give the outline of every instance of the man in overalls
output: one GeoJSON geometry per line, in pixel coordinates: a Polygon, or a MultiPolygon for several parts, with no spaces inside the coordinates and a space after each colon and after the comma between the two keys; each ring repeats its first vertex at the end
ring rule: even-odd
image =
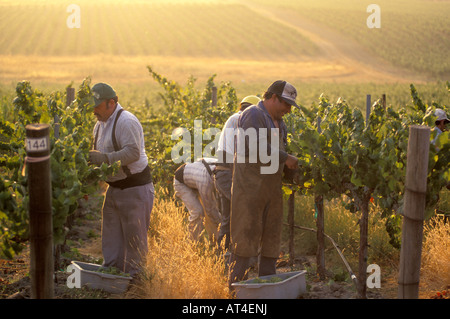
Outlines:
{"type": "Polygon", "coordinates": [[[120,160],[121,165],[119,171],[113,176],[108,176],[106,181],[109,185],[106,193],[102,210],[102,251],[104,259],[103,266],[116,268],[136,278],[141,271],[148,251],[147,235],[154,198],[154,188],[145,148],[143,129],[138,119],[131,113],[123,109],[113,88],[105,83],[97,83],[92,88],[94,99],[94,114],[98,120],[94,128],[94,149],[89,152],[89,162],[98,166],[104,163],[111,164],[120,160]]]}
{"type": "Polygon", "coordinates": [[[229,250],[230,236],[230,219],[231,197],[232,174],[234,157],[236,130],[240,114],[249,106],[258,104],[261,99],[253,94],[245,97],[240,103],[239,107],[239,111],[230,116],[226,122],[222,130],[220,135],[217,149],[218,159],[214,176],[214,182],[218,194],[222,217],[218,238],[218,242],[222,244],[225,250],[229,250]]]}
{"type": "Polygon", "coordinates": [[[285,148],[287,141],[287,128],[282,118],[285,114],[290,113],[292,105],[298,107],[295,101],[297,94],[296,89],[289,83],[285,81],[276,81],[268,89],[261,102],[246,109],[241,115],[238,122],[238,133],[237,150],[235,154],[231,206],[231,248],[229,286],[234,282],[245,280],[251,257],[260,256],[259,267],[259,276],[276,274],[276,262],[280,252],[283,209],[282,196],[282,174],[285,165],[290,169],[297,169],[299,161],[296,157],[286,153],[285,148]],[[277,165],[273,171],[268,168],[274,163],[267,163],[267,155],[277,165]],[[252,160],[252,149],[257,145],[257,160],[252,160]],[[256,132],[256,143],[249,137],[252,130],[256,132]]]}

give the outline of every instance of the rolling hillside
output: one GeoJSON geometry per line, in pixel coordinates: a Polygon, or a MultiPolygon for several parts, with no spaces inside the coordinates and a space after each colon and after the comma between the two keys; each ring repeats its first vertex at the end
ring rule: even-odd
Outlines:
{"type": "Polygon", "coordinates": [[[42,88],[51,90],[74,82],[79,83],[88,75],[95,81],[109,81],[119,87],[123,98],[140,103],[153,98],[157,86],[148,74],[147,64],[170,79],[183,83],[192,75],[202,81],[217,73],[216,81],[231,81],[241,95],[259,93],[275,79],[284,78],[299,86],[304,103],[309,104],[325,91],[333,99],[341,95],[363,106],[366,94],[387,93],[393,103],[408,102],[409,83],[428,85],[424,90],[431,99],[449,99],[442,85],[435,82],[448,80],[450,36],[446,16],[450,2],[418,0],[378,1],[381,8],[381,29],[368,29],[366,25],[368,1],[343,0],[336,3],[330,0],[313,1],[287,0],[281,4],[268,0],[154,0],[76,1],[80,9],[80,28],[68,28],[67,21],[73,13],[66,10],[73,1],[41,0],[26,0],[22,1],[0,0],[0,91],[11,94],[17,82],[25,79],[42,88]]]}

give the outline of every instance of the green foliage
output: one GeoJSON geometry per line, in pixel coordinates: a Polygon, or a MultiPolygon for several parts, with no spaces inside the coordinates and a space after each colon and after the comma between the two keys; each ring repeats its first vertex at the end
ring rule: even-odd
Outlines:
{"type": "Polygon", "coordinates": [[[261,284],[272,283],[277,283],[283,281],[282,277],[274,276],[268,279],[263,279],[259,277],[256,278],[249,282],[245,282],[243,283],[252,284],[256,284],[263,283],[261,284]]]}
{"type": "MultiPolygon", "coordinates": [[[[345,195],[349,198],[345,205],[352,212],[362,211],[372,200],[382,211],[383,217],[387,217],[386,228],[391,237],[391,244],[399,246],[400,215],[403,205],[404,186],[409,129],[411,125],[425,125],[433,127],[433,115],[436,108],[442,108],[448,113],[448,107],[435,103],[427,104],[421,99],[415,87],[411,85],[411,104],[400,108],[384,107],[379,101],[375,102],[367,120],[358,108],[351,108],[345,100],[340,99],[332,104],[323,94],[317,103],[308,108],[302,106],[301,111],[295,110],[285,118],[288,129],[288,152],[299,158],[300,174],[295,185],[284,185],[283,190],[288,193],[294,190],[301,194],[312,194],[319,195],[328,200],[345,195]]],[[[95,167],[89,165],[87,159],[90,147],[94,122],[91,106],[90,78],[86,78],[80,86],[73,102],[66,107],[64,93],[55,92],[46,96],[32,88],[29,82],[24,81],[17,84],[14,102],[14,123],[0,118],[0,214],[0,249],[2,256],[11,257],[20,250],[22,242],[28,240],[28,217],[27,172],[25,162],[25,126],[30,123],[48,123],[51,127],[51,167],[54,240],[56,244],[63,242],[66,234],[65,225],[67,219],[77,208],[79,199],[97,189],[97,181],[116,171],[118,165],[95,167]]],[[[190,77],[184,87],[160,75],[148,66],[150,74],[164,91],[159,95],[165,105],[157,111],[147,108],[133,110],[141,120],[146,140],[146,150],[149,157],[155,184],[158,188],[168,190],[165,195],[170,197],[174,170],[181,164],[173,162],[172,153],[180,138],[172,139],[172,134],[181,128],[192,137],[197,133],[201,133],[203,150],[215,137],[204,136],[208,129],[215,128],[219,132],[228,117],[237,110],[236,92],[230,83],[221,83],[217,88],[217,106],[211,107],[215,74],[209,78],[203,89],[198,89],[194,78],[190,77]],[[195,127],[196,120],[202,120],[202,127],[195,127]]],[[[428,188],[426,203],[428,215],[432,214],[439,197],[439,192],[450,181],[450,142],[449,131],[438,136],[435,145],[430,145],[428,188]]],[[[190,156],[188,160],[194,160],[195,151],[193,144],[189,141],[190,156]]],[[[431,140],[436,136],[432,130],[431,140]]]]}
{"type": "Polygon", "coordinates": [[[148,66],[149,73],[161,86],[165,90],[159,94],[164,104],[162,110],[140,117],[149,119],[142,122],[146,136],[147,154],[152,160],[151,165],[155,186],[168,189],[171,195],[173,173],[180,164],[175,163],[172,158],[173,147],[180,142],[179,139],[172,140],[172,133],[184,130],[192,139],[188,146],[191,151],[190,161],[194,160],[194,155],[193,141],[195,135],[203,135],[202,142],[203,149],[214,140],[215,136],[208,137],[205,133],[212,128],[218,133],[229,116],[237,111],[238,104],[235,90],[228,82],[222,83],[217,88],[217,106],[212,106],[213,87],[217,87],[214,82],[215,74],[207,80],[204,90],[200,90],[195,87],[196,80],[192,77],[189,78],[185,87],[160,75],[148,66]],[[195,127],[195,120],[201,120],[202,127],[195,127]]]}
{"type": "MultiPolygon", "coordinates": [[[[91,145],[93,126],[95,122],[90,114],[92,109],[90,90],[90,79],[86,78],[77,92],[77,98],[68,107],[63,108],[62,95],[57,93],[51,96],[48,104],[52,106],[53,116],[58,115],[60,120],[53,117],[59,124],[59,137],[51,136],[52,146],[51,160],[52,180],[52,199],[54,239],[55,244],[63,244],[67,230],[63,227],[68,217],[78,208],[78,200],[85,195],[91,194],[96,190],[98,181],[116,170],[118,165],[111,165],[103,164],[100,168],[88,165],[88,155],[91,145]]],[[[54,127],[58,124],[53,122],[54,127]]]]}
{"type": "MultiPolygon", "coordinates": [[[[423,125],[434,126],[433,114],[436,108],[446,108],[435,103],[428,105],[422,101],[413,85],[411,85],[411,94],[413,105],[401,108],[397,111],[390,107],[384,108],[380,100],[373,104],[369,118],[365,121],[360,109],[350,108],[344,100],[340,99],[332,105],[324,96],[320,97],[318,106],[313,105],[311,109],[302,108],[301,112],[293,111],[286,120],[289,130],[289,152],[299,157],[300,175],[297,188],[303,193],[321,195],[327,200],[346,194],[351,201],[345,205],[352,212],[361,211],[371,200],[381,208],[384,218],[389,216],[386,228],[391,236],[391,243],[395,246],[399,247],[399,218],[393,213],[402,213],[409,128],[413,125],[423,125]]],[[[435,147],[430,143],[428,186],[426,206],[428,212],[432,212],[439,198],[439,192],[449,181],[449,132],[440,135],[435,147]]],[[[430,138],[434,137],[434,130],[430,138]]]]}
{"type": "Polygon", "coordinates": [[[101,273],[113,275],[115,276],[130,277],[130,275],[119,270],[118,268],[114,267],[99,267],[96,271],[101,273]]]}
{"type": "Polygon", "coordinates": [[[65,95],[60,92],[55,92],[47,96],[33,89],[28,81],[18,82],[16,89],[17,97],[13,100],[14,110],[18,120],[13,124],[1,118],[0,123],[0,134],[8,143],[2,143],[2,151],[0,155],[0,173],[3,178],[0,187],[0,198],[4,199],[0,208],[0,220],[2,221],[0,231],[0,254],[10,258],[22,248],[20,244],[28,239],[28,208],[27,175],[25,160],[26,153],[24,143],[26,134],[25,125],[32,123],[47,123],[54,129],[50,131],[51,157],[52,208],[54,243],[59,245],[64,242],[67,230],[65,226],[66,220],[78,208],[78,201],[86,194],[91,194],[98,186],[96,182],[117,170],[117,165],[104,165],[100,167],[93,167],[88,164],[87,158],[90,147],[94,121],[91,115],[91,106],[90,79],[86,78],[78,90],[76,99],[66,108],[63,99],[65,95]]]}
{"type": "Polygon", "coordinates": [[[17,251],[20,251],[22,240],[28,236],[28,218],[26,210],[20,208],[20,203],[24,196],[24,187],[21,187],[19,184],[9,180],[0,179],[0,184],[0,256],[4,256],[7,258],[12,258],[17,251]]]}

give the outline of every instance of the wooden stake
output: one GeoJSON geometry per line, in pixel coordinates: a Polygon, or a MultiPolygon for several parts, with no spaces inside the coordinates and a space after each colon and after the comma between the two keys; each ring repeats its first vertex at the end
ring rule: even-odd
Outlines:
{"type": "Polygon", "coordinates": [[[75,99],[75,88],[69,87],[66,90],[66,106],[69,106],[75,99]]]}
{"type": "Polygon", "coordinates": [[[50,150],[49,135],[50,127],[46,124],[32,124],[26,126],[26,144],[28,172],[29,209],[30,229],[30,258],[31,297],[34,299],[48,299],[53,298],[53,248],[52,209],[50,169],[50,150]]]}
{"type": "MultiPolygon", "coordinates": [[[[317,244],[318,242],[316,257],[317,269],[319,276],[320,280],[325,280],[325,256],[324,249],[325,251],[324,240],[324,216],[323,199],[323,195],[316,195],[315,200],[315,205],[317,212],[316,226],[317,228],[317,244]]],[[[317,129],[319,134],[322,132],[321,127],[321,118],[322,117],[318,116],[317,121],[317,129]]]]}
{"type": "Polygon", "coordinates": [[[324,214],[323,199],[322,195],[315,197],[315,204],[317,211],[316,228],[317,226],[317,244],[318,244],[317,248],[316,259],[318,270],[319,277],[321,280],[325,280],[325,254],[324,231],[324,214]]]}
{"type": "Polygon", "coordinates": [[[216,107],[217,105],[217,87],[213,86],[215,87],[212,87],[211,98],[211,105],[212,107],[216,107]]]}
{"type": "Polygon", "coordinates": [[[423,224],[425,207],[428,170],[428,163],[430,136],[430,128],[423,126],[411,126],[409,135],[406,172],[404,204],[403,216],[401,254],[400,252],[400,265],[398,281],[399,285],[398,294],[398,299],[414,299],[418,298],[418,292],[420,276],[421,255],[423,234],[423,224]]]}
{"type": "Polygon", "coordinates": [[[368,224],[369,206],[368,204],[370,199],[365,198],[358,201],[359,203],[361,213],[361,217],[359,222],[360,226],[360,239],[359,258],[358,281],[358,294],[360,299],[366,299],[367,297],[366,293],[367,289],[366,281],[367,275],[368,244],[368,224]]]}
{"type": "Polygon", "coordinates": [[[289,197],[288,202],[288,213],[289,235],[289,265],[293,267],[295,257],[294,234],[294,219],[295,213],[294,215],[295,209],[295,191],[292,191],[292,192],[289,197]]]}
{"type": "Polygon", "coordinates": [[[366,128],[367,126],[368,125],[371,111],[371,95],[367,94],[369,95],[366,95],[366,128]]]}
{"type": "MultiPolygon", "coordinates": [[[[217,93],[217,87],[215,86],[212,87],[211,96],[211,107],[215,108],[216,107],[217,107],[218,100],[217,93]]],[[[216,118],[212,117],[211,119],[211,123],[214,124],[216,124],[216,118]]]]}

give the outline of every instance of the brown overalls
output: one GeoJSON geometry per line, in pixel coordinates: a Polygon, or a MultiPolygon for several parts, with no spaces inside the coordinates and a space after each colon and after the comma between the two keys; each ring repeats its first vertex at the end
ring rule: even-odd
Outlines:
{"type": "MultiPolygon", "coordinates": [[[[235,158],[233,178],[231,208],[231,245],[232,253],[242,257],[252,257],[260,255],[271,258],[278,258],[280,251],[283,210],[282,193],[282,176],[284,164],[287,155],[281,155],[277,172],[273,174],[261,174],[261,163],[237,163],[235,158]]],[[[253,107],[252,114],[244,113],[259,119],[249,121],[254,122],[256,126],[268,128],[268,139],[270,143],[270,128],[276,128],[262,103],[253,107]]],[[[286,127],[281,120],[278,135],[280,152],[285,154],[286,132],[286,127]]]]}

